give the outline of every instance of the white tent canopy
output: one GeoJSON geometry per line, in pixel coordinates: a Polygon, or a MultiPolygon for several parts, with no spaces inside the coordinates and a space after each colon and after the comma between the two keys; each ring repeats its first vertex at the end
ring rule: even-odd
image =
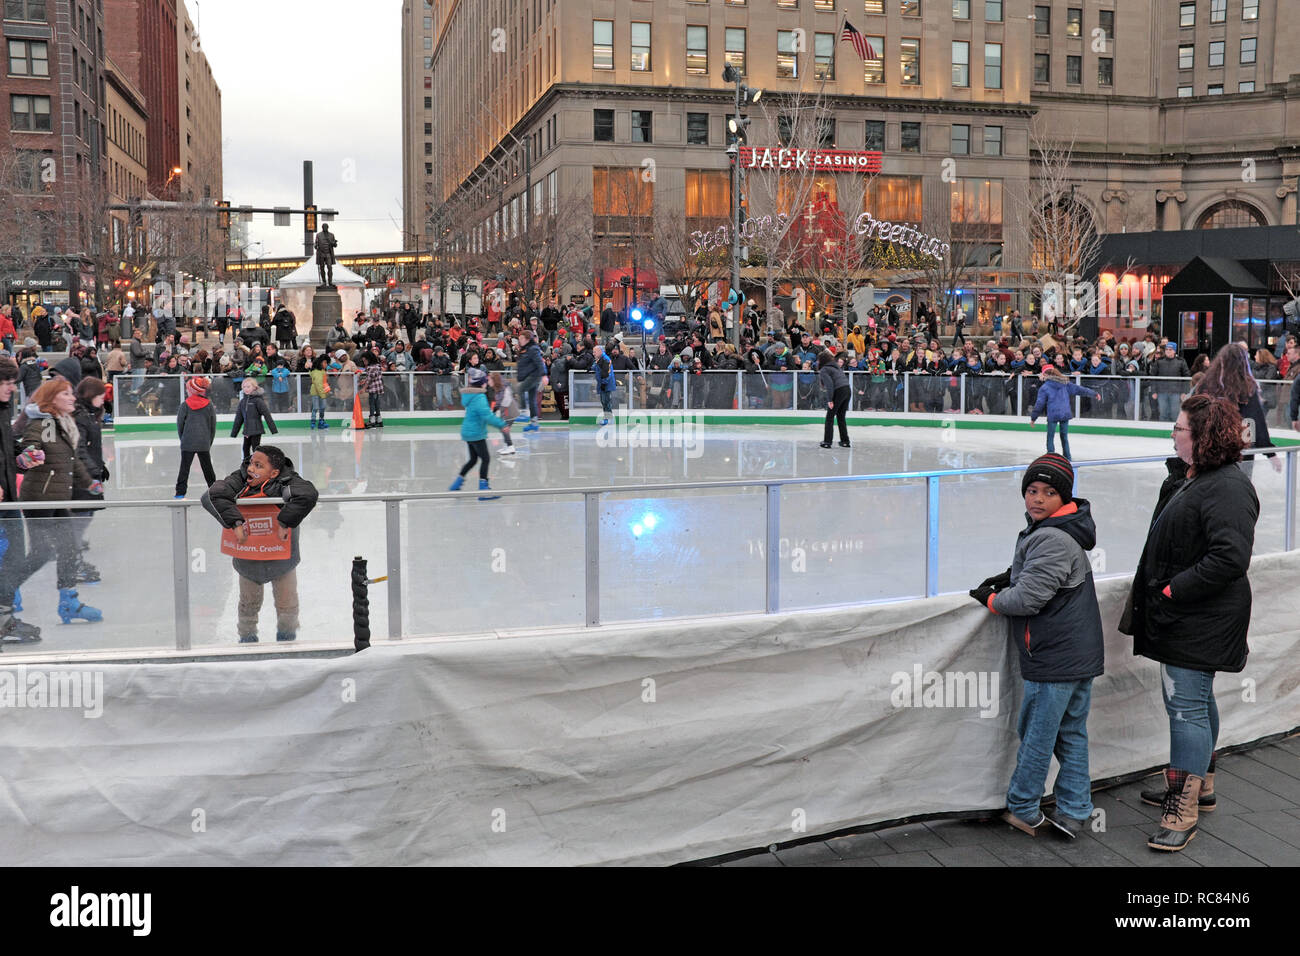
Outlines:
{"type": "MultiPolygon", "coordinates": [[[[302,266],[282,278],[278,284],[281,302],[296,316],[296,329],[299,336],[310,335],[313,323],[312,298],[320,280],[314,253],[302,266]]],[[[366,279],[337,263],[333,267],[333,280],[342,301],[342,314],[349,327],[356,313],[364,311],[366,279]]]]}

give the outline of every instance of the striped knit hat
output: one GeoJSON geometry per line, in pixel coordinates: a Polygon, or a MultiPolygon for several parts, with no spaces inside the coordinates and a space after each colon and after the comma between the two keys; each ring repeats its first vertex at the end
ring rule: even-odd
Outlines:
{"type": "Polygon", "coordinates": [[[209,381],[206,377],[200,376],[187,379],[186,387],[189,394],[204,397],[209,386],[209,381]]]}
{"type": "Polygon", "coordinates": [[[1061,455],[1053,454],[1044,454],[1031,463],[1022,480],[1022,495],[1027,492],[1028,487],[1035,482],[1044,482],[1055,489],[1063,501],[1067,503],[1073,499],[1074,471],[1070,461],[1061,455]]]}

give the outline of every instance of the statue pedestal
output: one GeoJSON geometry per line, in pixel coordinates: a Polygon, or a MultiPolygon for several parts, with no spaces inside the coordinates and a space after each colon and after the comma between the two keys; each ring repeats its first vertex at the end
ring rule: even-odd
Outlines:
{"type": "Polygon", "coordinates": [[[340,294],[335,287],[322,287],[318,286],[312,298],[312,325],[309,335],[309,343],[318,351],[325,348],[327,335],[342,316],[342,302],[340,294]]]}

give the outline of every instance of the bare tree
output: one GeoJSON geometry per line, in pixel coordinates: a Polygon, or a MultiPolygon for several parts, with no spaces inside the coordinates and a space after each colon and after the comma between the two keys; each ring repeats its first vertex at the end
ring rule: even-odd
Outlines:
{"type": "Polygon", "coordinates": [[[947,256],[919,256],[916,265],[929,292],[931,305],[941,318],[946,319],[956,307],[958,289],[972,285],[972,280],[997,265],[994,261],[1001,253],[1002,227],[1002,208],[993,197],[975,197],[973,201],[964,196],[961,179],[953,184],[938,181],[928,184],[925,191],[921,232],[931,235],[949,236],[947,256]]]}
{"type": "Polygon", "coordinates": [[[1024,187],[1013,194],[1017,224],[1030,238],[1030,261],[1023,271],[1040,290],[1044,317],[1054,321],[1061,332],[1068,333],[1089,310],[1085,307],[1068,305],[1068,290],[1081,284],[1084,276],[1095,264],[1101,251],[1101,236],[1094,216],[1078,194],[1073,167],[1074,143],[1050,139],[1039,123],[1030,130],[1030,142],[1033,164],[1030,177],[1024,187]]]}
{"type": "Polygon", "coordinates": [[[57,179],[57,157],[35,150],[18,149],[10,139],[0,145],[0,289],[9,281],[28,278],[35,272],[55,267],[66,260],[59,250],[58,227],[60,216],[60,201],[56,193],[57,179]]]}
{"type": "Polygon", "coordinates": [[[491,270],[526,302],[535,301],[544,290],[557,291],[561,285],[586,275],[589,268],[591,244],[590,236],[575,224],[583,222],[588,203],[584,197],[571,195],[546,200],[540,209],[533,208],[531,216],[522,208],[519,222],[512,213],[509,232],[503,241],[491,249],[491,270]]]}
{"type": "Polygon", "coordinates": [[[727,218],[719,218],[706,222],[691,222],[676,212],[661,208],[655,216],[653,255],[654,265],[661,284],[672,285],[688,314],[693,313],[698,304],[707,297],[709,287],[728,278],[730,271],[729,244],[716,241],[720,230],[727,226],[727,218]]]}

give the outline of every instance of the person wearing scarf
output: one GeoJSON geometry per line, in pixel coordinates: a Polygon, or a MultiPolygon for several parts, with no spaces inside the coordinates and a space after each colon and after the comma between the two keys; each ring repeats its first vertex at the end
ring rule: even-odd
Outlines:
{"type": "Polygon", "coordinates": [[[211,459],[211,448],[215,440],[217,420],[215,410],[207,396],[210,380],[202,375],[187,379],[186,386],[187,398],[179,410],[177,420],[181,457],[174,498],[181,499],[186,496],[188,481],[194,459],[197,456],[207,487],[211,487],[217,480],[211,459]]]}

